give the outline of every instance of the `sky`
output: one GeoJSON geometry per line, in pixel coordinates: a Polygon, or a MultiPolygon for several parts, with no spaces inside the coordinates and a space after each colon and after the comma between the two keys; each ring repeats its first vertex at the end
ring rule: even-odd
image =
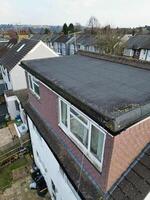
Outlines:
{"type": "Polygon", "coordinates": [[[104,26],[109,24],[115,27],[134,27],[141,26],[150,25],[150,10],[149,12],[150,4],[150,0],[0,0],[0,24],[11,24],[9,23],[17,24],[50,25],[63,25],[64,22],[69,23],[75,23],[77,22],[83,25],[87,25],[88,19],[89,21],[90,16],[94,16],[98,19],[101,26],[104,26]]]}

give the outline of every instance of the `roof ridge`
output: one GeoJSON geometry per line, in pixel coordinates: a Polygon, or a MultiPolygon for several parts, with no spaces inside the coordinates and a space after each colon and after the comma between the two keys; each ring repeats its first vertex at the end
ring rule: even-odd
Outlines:
{"type": "Polygon", "coordinates": [[[126,57],[113,55],[103,54],[92,52],[80,50],[77,53],[78,55],[85,56],[97,59],[104,60],[120,64],[128,65],[134,67],[142,69],[150,70],[150,62],[146,61],[139,60],[135,59],[128,58],[126,57]]]}

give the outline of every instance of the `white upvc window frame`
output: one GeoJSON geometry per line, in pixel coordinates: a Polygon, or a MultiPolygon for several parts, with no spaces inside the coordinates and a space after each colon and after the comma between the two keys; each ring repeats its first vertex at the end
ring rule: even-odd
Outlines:
{"type": "MultiPolygon", "coordinates": [[[[78,147],[84,154],[93,164],[101,173],[102,169],[103,161],[104,154],[104,150],[106,137],[106,131],[90,118],[75,107],[67,101],[61,97],[59,97],[59,126],[68,136],[78,147]],[[87,120],[88,136],[88,145],[87,147],[82,144],[78,138],[71,132],[70,127],[70,107],[82,116],[87,120]],[[93,155],[91,151],[90,152],[91,138],[91,129],[92,125],[95,127],[104,135],[103,144],[101,157],[101,161],[93,155]],[[61,116],[61,101],[67,105],[67,125],[68,125],[67,127],[62,123],[61,116]]],[[[75,114],[74,116],[76,117],[75,114]]],[[[83,123],[82,121],[81,123],[83,123]]]]}
{"type": "Polygon", "coordinates": [[[39,93],[40,93],[40,84],[38,84],[33,80],[35,80],[40,83],[38,79],[37,79],[32,75],[29,73],[27,74],[28,78],[28,82],[30,91],[39,99],[40,99],[40,94],[38,94],[35,92],[34,87],[34,83],[38,88],[39,86],[39,93]],[[31,81],[30,83],[30,79],[31,77],[31,81]],[[32,84],[32,85],[31,86],[31,84],[32,84]]]}

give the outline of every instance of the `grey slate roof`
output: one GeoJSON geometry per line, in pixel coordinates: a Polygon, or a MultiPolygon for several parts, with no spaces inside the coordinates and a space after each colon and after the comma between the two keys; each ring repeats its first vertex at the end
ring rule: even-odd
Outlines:
{"type": "Polygon", "coordinates": [[[68,42],[73,36],[73,34],[69,35],[61,35],[58,37],[57,37],[55,41],[52,42],[64,43],[68,42]]]}
{"type": "Polygon", "coordinates": [[[84,33],[80,34],[80,35],[77,39],[77,44],[83,45],[86,46],[93,46],[97,45],[97,39],[95,34],[87,33],[84,33]]]}
{"type": "Polygon", "coordinates": [[[31,40],[25,39],[23,40],[19,43],[11,48],[0,60],[0,64],[2,65],[10,71],[20,60],[21,62],[21,60],[36,44],[40,41],[36,40],[31,40]],[[18,53],[17,51],[24,43],[25,45],[18,53]]]}
{"type": "Polygon", "coordinates": [[[148,35],[136,35],[132,37],[128,40],[126,44],[126,48],[133,49],[150,49],[150,34],[146,34],[148,35]]]}
{"type": "Polygon", "coordinates": [[[0,58],[4,56],[10,49],[9,45],[10,47],[11,45],[11,47],[17,44],[17,39],[13,38],[11,39],[7,42],[2,42],[4,43],[0,44],[0,58]]]}
{"type": "Polygon", "coordinates": [[[142,152],[133,163],[126,173],[122,178],[122,179],[118,185],[110,192],[107,199],[110,200],[144,200],[144,199],[148,194],[150,191],[150,142],[149,144],[142,152]]]}
{"type": "Polygon", "coordinates": [[[141,120],[150,114],[150,94],[149,90],[150,70],[140,69],[129,65],[116,63],[104,60],[96,59],[79,55],[75,55],[73,56],[69,56],[57,58],[43,59],[27,61],[23,61],[22,64],[23,68],[30,72],[46,84],[63,97],[69,101],[102,126],[114,134],[118,133],[122,130],[141,120]]]}
{"type": "Polygon", "coordinates": [[[52,38],[52,34],[35,34],[30,38],[33,40],[40,40],[38,41],[42,40],[43,42],[47,42],[52,38]]]}

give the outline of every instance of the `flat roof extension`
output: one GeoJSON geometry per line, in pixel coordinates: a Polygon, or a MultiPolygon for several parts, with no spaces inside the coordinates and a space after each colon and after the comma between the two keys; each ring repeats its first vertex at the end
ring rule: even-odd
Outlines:
{"type": "MultiPolygon", "coordinates": [[[[137,67],[132,66],[125,63],[119,63],[104,59],[96,59],[91,57],[80,55],[75,55],[71,56],[68,56],[56,58],[32,60],[28,61],[23,61],[20,65],[52,89],[74,105],[111,133],[115,135],[124,129],[141,120],[150,115],[150,70],[137,67]]],[[[146,68],[150,66],[150,64],[146,64],[146,68]]]]}

